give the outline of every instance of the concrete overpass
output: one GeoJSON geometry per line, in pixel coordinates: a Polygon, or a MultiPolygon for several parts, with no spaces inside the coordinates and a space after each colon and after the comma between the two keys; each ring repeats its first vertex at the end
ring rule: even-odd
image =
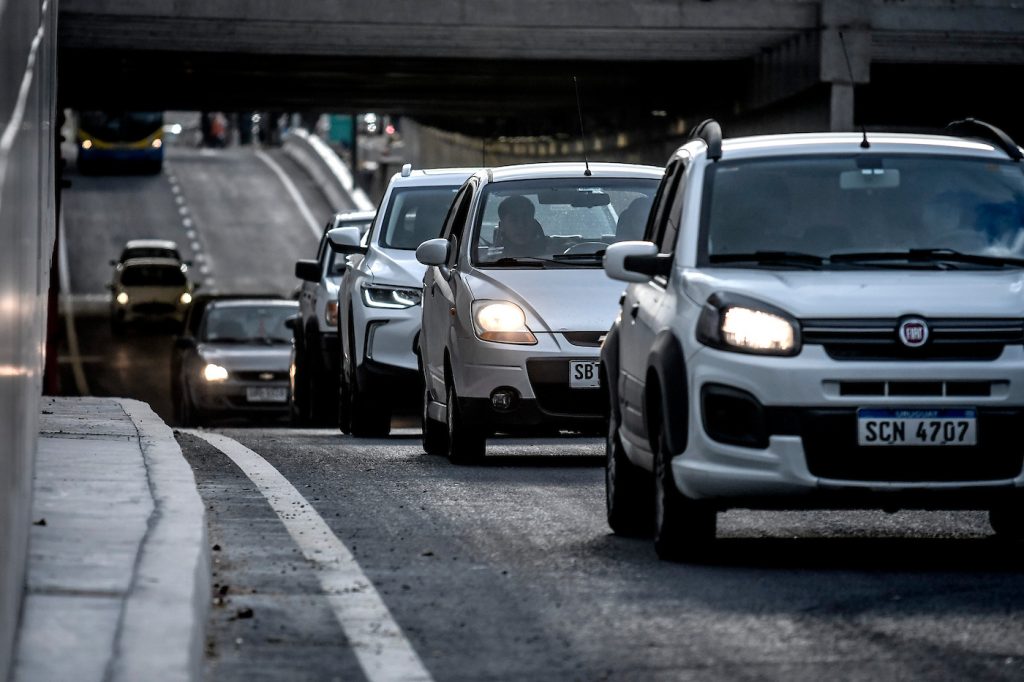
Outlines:
{"type": "Polygon", "coordinates": [[[1019,118],[999,84],[1019,83],[1024,75],[1024,4],[999,0],[906,0],[902,2],[838,0],[631,0],[392,0],[388,3],[306,0],[60,0],[61,98],[68,106],[244,110],[273,108],[390,112],[469,132],[512,134],[574,130],[575,111],[571,75],[579,76],[589,120],[603,128],[642,126],[655,110],[676,118],[712,115],[768,129],[847,129],[857,123],[932,125],[963,115],[986,116],[1004,124],[1019,118]],[[848,70],[839,38],[843,33],[851,61],[848,70]]]}

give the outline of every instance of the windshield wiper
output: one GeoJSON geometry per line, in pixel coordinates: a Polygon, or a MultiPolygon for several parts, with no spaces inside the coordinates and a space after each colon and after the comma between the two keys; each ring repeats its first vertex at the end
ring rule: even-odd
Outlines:
{"type": "Polygon", "coordinates": [[[593,261],[601,261],[605,253],[604,249],[599,250],[599,251],[591,253],[563,254],[553,254],[552,259],[557,262],[560,261],[584,261],[588,260],[593,261]]]}
{"type": "Polygon", "coordinates": [[[832,263],[848,263],[878,261],[902,261],[928,263],[961,263],[983,265],[998,267],[1013,266],[1024,267],[1024,259],[963,253],[952,249],[942,248],[925,248],[902,251],[890,251],[843,253],[834,254],[828,257],[828,261],[832,263]]]}
{"type": "Polygon", "coordinates": [[[753,251],[755,252],[713,254],[709,256],[709,262],[714,263],[738,263],[751,262],[763,265],[785,265],[811,267],[820,267],[825,262],[822,257],[812,254],[790,251],[753,251]]]}
{"type": "Polygon", "coordinates": [[[494,261],[484,261],[479,263],[480,266],[496,266],[503,267],[519,265],[544,268],[544,259],[532,257],[503,257],[494,261]]]}

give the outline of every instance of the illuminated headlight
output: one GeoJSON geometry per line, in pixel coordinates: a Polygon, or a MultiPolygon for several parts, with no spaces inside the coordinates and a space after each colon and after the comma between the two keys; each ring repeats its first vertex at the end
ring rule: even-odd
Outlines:
{"type": "Polygon", "coordinates": [[[519,306],[511,302],[482,300],[472,302],[472,317],[476,334],[481,340],[502,343],[533,345],[537,343],[537,339],[527,326],[525,314],[519,306]]]}
{"type": "Polygon", "coordinates": [[[207,365],[203,368],[202,375],[205,380],[209,382],[217,382],[226,380],[228,377],[228,373],[226,369],[221,366],[212,363],[207,365]]]}
{"type": "Polygon", "coordinates": [[[325,308],[324,316],[325,322],[329,327],[333,327],[337,326],[338,320],[338,312],[339,308],[338,303],[335,299],[334,301],[328,301],[325,308]]]}
{"type": "Polygon", "coordinates": [[[797,322],[784,312],[769,305],[745,298],[714,295],[707,302],[698,322],[697,337],[704,344],[721,349],[754,354],[777,355],[796,355],[800,349],[797,322]]]}
{"type": "Polygon", "coordinates": [[[179,298],[180,304],[187,305],[191,303],[193,299],[191,294],[188,292],[183,292],[179,298]]]}
{"type": "Polygon", "coordinates": [[[83,149],[88,150],[92,148],[93,144],[90,140],[84,140],[81,145],[83,149]]]}
{"type": "Polygon", "coordinates": [[[116,299],[117,303],[121,305],[127,305],[129,301],[129,297],[127,293],[123,291],[117,294],[116,299]]]}
{"type": "Polygon", "coordinates": [[[364,285],[362,289],[364,304],[370,307],[380,308],[403,309],[418,305],[421,303],[422,290],[413,288],[372,285],[364,285]]]}
{"type": "Polygon", "coordinates": [[[155,138],[157,139],[152,140],[151,145],[154,148],[158,149],[162,147],[162,140],[159,138],[155,138]]]}

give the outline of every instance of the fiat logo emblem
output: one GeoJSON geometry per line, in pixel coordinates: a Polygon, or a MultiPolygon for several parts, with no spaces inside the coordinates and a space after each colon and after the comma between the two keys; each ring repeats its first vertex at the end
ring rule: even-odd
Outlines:
{"type": "Polygon", "coordinates": [[[901,342],[906,346],[912,348],[922,347],[927,341],[929,336],[929,331],[927,323],[923,319],[917,318],[909,318],[901,322],[898,328],[898,335],[901,342]]]}

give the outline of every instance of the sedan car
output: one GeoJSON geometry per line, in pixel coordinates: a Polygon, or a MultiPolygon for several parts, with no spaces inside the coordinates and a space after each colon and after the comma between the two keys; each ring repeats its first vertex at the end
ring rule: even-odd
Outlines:
{"type": "Polygon", "coordinates": [[[460,189],[445,220],[443,237],[420,244],[416,257],[428,268],[423,280],[422,323],[418,347],[425,385],[423,401],[423,446],[428,453],[446,453],[454,461],[471,462],[484,455],[487,436],[498,432],[574,430],[592,432],[603,430],[605,409],[598,374],[599,347],[615,316],[615,306],[623,286],[605,277],[600,263],[608,245],[634,234],[636,217],[642,223],[664,170],[655,167],[620,164],[549,163],[496,168],[475,173],[460,189]]]}
{"type": "Polygon", "coordinates": [[[177,421],[183,425],[196,425],[216,417],[285,417],[288,413],[289,389],[289,365],[292,335],[286,321],[298,313],[298,302],[285,299],[258,298],[226,298],[207,302],[194,335],[180,336],[175,345],[181,356],[171,381],[177,381],[177,421]]]}
{"type": "Polygon", "coordinates": [[[178,246],[175,241],[163,239],[134,239],[126,242],[118,259],[109,261],[112,266],[118,267],[130,259],[139,258],[171,258],[183,263],[178,246]]]}
{"type": "Polygon", "coordinates": [[[111,327],[114,334],[123,331],[125,325],[133,322],[152,323],[170,322],[180,326],[191,301],[194,290],[200,287],[186,276],[187,266],[174,258],[147,257],[129,259],[115,268],[113,280],[109,287],[112,293],[110,315],[111,327]]]}

